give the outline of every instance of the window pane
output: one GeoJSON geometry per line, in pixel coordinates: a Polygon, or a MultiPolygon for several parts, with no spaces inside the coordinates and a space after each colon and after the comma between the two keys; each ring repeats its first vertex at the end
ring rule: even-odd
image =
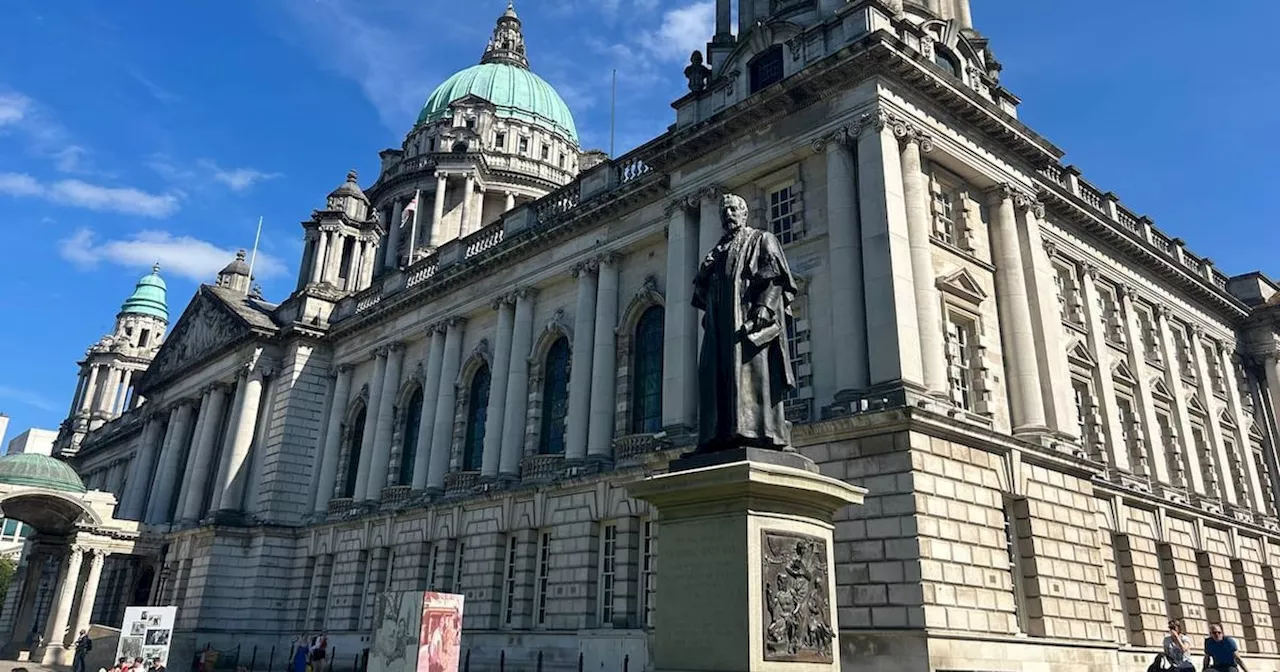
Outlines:
{"type": "Polygon", "coordinates": [[[546,358],[544,370],[542,421],[539,449],[540,454],[563,454],[565,449],[565,419],[567,414],[569,363],[569,345],[567,339],[561,337],[550,349],[546,358]]]}
{"type": "Polygon", "coordinates": [[[423,401],[423,390],[419,387],[415,392],[405,410],[403,438],[401,452],[398,485],[411,485],[412,483],[417,444],[419,436],[423,401]]]}
{"type": "Polygon", "coordinates": [[[349,436],[348,458],[346,468],[346,472],[342,494],[343,497],[352,497],[356,489],[360,456],[366,419],[366,410],[362,408],[358,413],[355,420],[351,425],[349,436]]]}
{"type": "Polygon", "coordinates": [[[491,377],[488,365],[481,365],[472,378],[469,400],[468,417],[463,452],[462,471],[475,471],[481,468],[491,377]]]}
{"type": "Polygon", "coordinates": [[[658,305],[645,310],[638,323],[635,332],[632,433],[655,433],[661,431],[663,333],[664,309],[658,305]]]}

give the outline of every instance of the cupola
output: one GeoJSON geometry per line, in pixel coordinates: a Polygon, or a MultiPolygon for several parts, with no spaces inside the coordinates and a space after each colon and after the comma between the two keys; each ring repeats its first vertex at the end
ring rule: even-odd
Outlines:
{"type": "Polygon", "coordinates": [[[237,252],[235,260],[222,269],[217,277],[216,286],[247,295],[251,285],[251,270],[246,260],[246,251],[242,249],[237,252]]]}

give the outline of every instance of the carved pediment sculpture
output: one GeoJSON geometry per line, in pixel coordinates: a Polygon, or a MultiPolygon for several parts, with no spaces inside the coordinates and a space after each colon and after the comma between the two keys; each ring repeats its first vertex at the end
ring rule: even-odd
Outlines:
{"type": "Polygon", "coordinates": [[[184,313],[161,347],[149,369],[149,377],[164,378],[183,369],[199,359],[236,339],[247,331],[247,327],[233,316],[214,299],[205,296],[202,291],[184,313]]]}

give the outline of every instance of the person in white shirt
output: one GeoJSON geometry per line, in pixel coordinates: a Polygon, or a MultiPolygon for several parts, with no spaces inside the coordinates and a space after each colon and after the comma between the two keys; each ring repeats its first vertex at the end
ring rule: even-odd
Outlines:
{"type": "Polygon", "coordinates": [[[1184,628],[1180,620],[1170,620],[1169,625],[1169,634],[1164,638],[1162,646],[1164,655],[1169,665],[1171,670],[1181,670],[1194,671],[1195,666],[1191,659],[1191,640],[1184,632],[1184,628]]]}

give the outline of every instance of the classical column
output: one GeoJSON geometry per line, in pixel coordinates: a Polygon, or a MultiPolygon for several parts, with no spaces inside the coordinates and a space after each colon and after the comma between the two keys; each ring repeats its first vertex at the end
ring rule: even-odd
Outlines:
{"type": "Polygon", "coordinates": [[[217,438],[222,424],[224,408],[226,404],[227,390],[225,384],[214,384],[209,394],[208,404],[202,407],[198,422],[201,426],[200,435],[188,464],[187,474],[184,480],[182,501],[179,519],[185,521],[198,521],[201,516],[210,468],[217,452],[217,438]]]}
{"type": "Polygon", "coordinates": [[[67,417],[72,417],[77,413],[81,406],[81,401],[87,386],[88,378],[85,370],[82,368],[78,375],[76,388],[67,417]]]}
{"type": "MultiPolygon", "coordinates": [[[[20,592],[17,596],[16,615],[11,631],[11,641],[16,642],[20,649],[26,649],[27,638],[32,632],[38,606],[37,600],[44,570],[49,558],[47,551],[32,545],[24,566],[20,592]]],[[[18,588],[11,586],[9,590],[17,592],[18,588]]]]}
{"type": "Polygon", "coordinates": [[[700,259],[698,255],[698,232],[691,221],[688,199],[677,199],[668,204],[667,251],[665,287],[662,410],[662,426],[678,434],[690,430],[696,425],[697,344],[698,336],[697,314],[691,303],[693,280],[700,259]]]}
{"type": "Polygon", "coordinates": [[[925,387],[931,393],[941,398],[950,397],[943,337],[945,327],[942,320],[941,301],[935,281],[936,275],[933,264],[930,228],[930,196],[920,154],[932,150],[932,139],[913,128],[903,139],[901,146],[901,168],[903,176],[903,191],[921,352],[925,387]]]}
{"type": "Polygon", "coordinates": [[[355,291],[359,289],[360,262],[365,243],[357,238],[352,238],[352,253],[349,258],[345,272],[346,277],[342,288],[347,291],[355,291]]]}
{"type": "Polygon", "coordinates": [[[466,318],[456,317],[447,321],[447,330],[444,345],[432,440],[427,485],[428,492],[443,492],[445,477],[449,470],[449,461],[451,452],[454,415],[457,393],[456,383],[461,363],[462,338],[465,330],[466,318]]]}
{"type": "Polygon", "coordinates": [[[337,366],[335,387],[326,428],[318,454],[319,459],[317,467],[318,478],[312,510],[319,515],[327,514],[329,501],[333,493],[341,450],[342,423],[348,404],[351,384],[354,367],[348,363],[337,366]]]}
{"type": "Polygon", "coordinates": [[[369,495],[369,483],[378,424],[377,420],[381,406],[381,399],[386,376],[388,351],[384,348],[380,348],[375,351],[375,368],[373,377],[369,384],[369,396],[359,458],[355,491],[352,498],[355,503],[373,499],[369,495]]]}
{"type": "Polygon", "coordinates": [[[214,486],[220,492],[219,506],[216,510],[234,511],[240,509],[248,476],[248,460],[256,430],[263,395],[264,379],[268,372],[259,362],[250,370],[243,373],[241,379],[243,394],[239,399],[240,408],[235,413],[236,422],[231,429],[232,440],[226,463],[227,468],[214,486]]]}
{"type": "Polygon", "coordinates": [[[389,248],[388,241],[388,235],[391,225],[391,218],[392,212],[390,208],[376,209],[381,224],[380,228],[383,230],[378,239],[378,245],[375,251],[374,268],[375,273],[382,268],[386,263],[387,253],[389,248]]]}
{"type": "Polygon", "coordinates": [[[94,365],[89,365],[89,372],[88,381],[81,396],[80,413],[89,413],[97,391],[98,375],[98,367],[94,365]]]}
{"type": "Polygon", "coordinates": [[[120,387],[120,393],[112,411],[112,415],[119,415],[124,413],[129,399],[129,391],[132,381],[133,371],[125,369],[122,373],[122,377],[120,387]]]}
{"type": "Polygon", "coordinates": [[[222,433],[220,448],[217,452],[218,458],[217,468],[213,471],[213,479],[210,486],[209,502],[207,507],[201,507],[199,514],[202,519],[206,513],[218,511],[222,508],[223,489],[222,484],[228,473],[231,454],[237,428],[240,423],[246,389],[245,379],[246,371],[242,366],[236,375],[233,383],[234,391],[226,413],[225,429],[222,433]]]}
{"type": "Polygon", "coordinates": [[[399,247],[401,232],[401,224],[404,202],[397,198],[394,202],[391,219],[387,224],[388,230],[387,242],[388,246],[385,256],[385,268],[390,269],[399,268],[399,247]]]}
{"type": "Polygon", "coordinates": [[[58,580],[58,587],[51,605],[44,638],[47,647],[44,658],[44,662],[52,662],[60,649],[66,645],[71,612],[79,581],[84,549],[78,546],[70,547],[68,554],[63,562],[63,569],[58,580]]]}
{"type": "Polygon", "coordinates": [[[899,142],[895,134],[908,132],[905,122],[900,122],[881,110],[867,115],[858,126],[857,163],[857,186],[862,239],[864,289],[869,383],[873,385],[907,383],[921,385],[923,380],[923,363],[918,337],[919,330],[906,215],[899,142]]]}
{"type": "Polygon", "coordinates": [[[1079,427],[1067,358],[1067,344],[1063,328],[1056,281],[1056,270],[1050,258],[1049,247],[1041,235],[1044,218],[1044,205],[1029,198],[1015,199],[1015,207],[1022,205],[1025,226],[1020,227],[1024,276],[1027,282],[1040,375],[1041,391],[1048,425],[1060,435],[1068,438],[1077,436],[1079,427]]]}
{"type": "Polygon", "coordinates": [[[864,324],[866,313],[861,236],[861,223],[858,215],[854,178],[855,167],[847,133],[843,131],[814,144],[815,150],[826,155],[828,241],[832,331],[835,343],[839,344],[840,355],[833,362],[836,394],[865,388],[869,385],[867,352],[867,335],[864,324]]]}
{"type": "Polygon", "coordinates": [[[1001,186],[991,192],[990,205],[992,209],[991,242],[993,263],[996,267],[996,294],[1001,335],[1013,428],[1015,433],[1043,431],[1046,427],[1036,353],[1035,339],[1025,277],[1020,253],[1014,199],[1017,192],[1009,186],[1001,186]]]}
{"type": "Polygon", "coordinates": [[[1194,445],[1186,396],[1181,373],[1182,364],[1178,358],[1171,327],[1168,306],[1157,304],[1154,314],[1162,354],[1161,359],[1165,364],[1164,378],[1166,386],[1173,398],[1171,403],[1173,418],[1178,436],[1172,439],[1174,445],[1165,447],[1181,457],[1184,474],[1183,485],[1193,497],[1205,494],[1205,489],[1200,455],[1194,445]]]}
{"type": "MultiPolygon", "coordinates": [[[[1211,363],[1218,349],[1216,342],[1207,338],[1199,327],[1194,327],[1192,331],[1188,348],[1196,369],[1199,392],[1206,410],[1205,427],[1206,440],[1211,444],[1207,447],[1214,463],[1209,467],[1215,475],[1219,484],[1219,495],[1224,502],[1232,506],[1248,501],[1248,493],[1237,492],[1232,474],[1231,465],[1234,457],[1227,450],[1221,425],[1219,418],[1224,410],[1214,392],[1210,371],[1215,365],[1211,363]]],[[[1252,462],[1245,458],[1244,462],[1252,462]]],[[[1239,465],[1242,470],[1244,465],[1239,465]]]]}
{"type": "Polygon", "coordinates": [[[583,460],[587,453],[588,425],[591,390],[593,351],[590,339],[594,336],[597,285],[596,260],[578,264],[572,272],[577,281],[577,294],[569,386],[565,458],[569,460],[583,460]]]}
{"type": "Polygon", "coordinates": [[[183,472],[184,457],[188,449],[188,434],[194,410],[192,400],[183,400],[172,412],[161,446],[160,456],[151,496],[146,506],[144,521],[153,524],[169,523],[175,493],[178,489],[179,474],[183,472]]]}
{"type": "Polygon", "coordinates": [[[438,400],[441,387],[441,373],[444,359],[445,333],[441,326],[433,324],[427,330],[429,341],[423,390],[423,403],[421,411],[412,482],[412,491],[421,492],[426,489],[431,460],[431,455],[438,400]]]}
{"type": "Polygon", "coordinates": [[[499,472],[502,477],[518,478],[523,450],[528,397],[529,375],[529,361],[532,345],[534,303],[536,299],[536,290],[522,287],[515,292],[516,299],[509,371],[502,436],[499,472]]]}
{"type": "Polygon", "coordinates": [[[512,191],[508,191],[504,192],[504,196],[505,195],[504,212],[507,212],[511,210],[515,207],[515,195],[512,191]]]}
{"type": "Polygon", "coordinates": [[[458,233],[457,237],[461,238],[472,232],[470,226],[472,214],[475,184],[475,177],[473,173],[468,173],[465,177],[461,205],[461,216],[458,228],[458,233]]]}
{"type": "Polygon", "coordinates": [[[430,239],[431,245],[437,247],[446,242],[441,223],[443,218],[445,198],[447,187],[447,174],[436,172],[436,190],[434,195],[430,239]]]}
{"type": "Polygon", "coordinates": [[[498,477],[501,461],[501,450],[504,433],[505,411],[511,366],[514,319],[514,309],[512,297],[504,296],[494,302],[494,307],[497,312],[497,320],[491,380],[486,417],[486,425],[482,457],[481,476],[487,478],[494,478],[498,477]]]}
{"type": "Polygon", "coordinates": [[[80,632],[89,628],[92,613],[96,599],[106,554],[104,550],[95,548],[86,550],[90,560],[89,570],[84,585],[79,603],[74,627],[71,631],[72,643],[80,632]]]}
{"type": "Polygon", "coordinates": [[[95,412],[111,416],[118,397],[120,381],[122,373],[120,369],[110,366],[107,386],[104,390],[100,403],[96,405],[95,412]]]}
{"type": "Polygon", "coordinates": [[[324,277],[326,282],[331,285],[338,286],[340,277],[340,269],[344,248],[344,240],[341,234],[336,230],[328,232],[329,240],[328,259],[325,265],[324,277]]]}
{"type": "MultiPolygon", "coordinates": [[[[697,256],[698,263],[705,258],[724,234],[723,225],[721,221],[721,198],[726,191],[719,185],[711,185],[700,190],[698,203],[699,213],[697,256]]],[[[691,276],[690,283],[694,280],[691,276]]]]}
{"type": "Polygon", "coordinates": [[[1238,371],[1238,364],[1230,346],[1224,343],[1218,343],[1217,354],[1223,375],[1228,398],[1228,410],[1237,427],[1233,438],[1236,442],[1250,490],[1242,500],[1242,504],[1257,512],[1266,512],[1267,489],[1262,482],[1253,458],[1249,435],[1249,421],[1245,414],[1240,394],[1238,371]]]}
{"type": "MultiPolygon", "coordinates": [[[[128,480],[128,491],[121,497],[121,501],[117,514],[120,518],[128,520],[141,520],[146,496],[151,487],[151,479],[157,457],[160,451],[160,444],[163,438],[163,423],[159,414],[153,414],[147,421],[142,434],[142,441],[130,466],[130,474],[128,480]]],[[[176,413],[175,409],[169,413],[171,417],[176,413]]]]}
{"type": "Polygon", "coordinates": [[[1086,342],[1091,356],[1098,364],[1094,379],[1100,411],[1098,415],[1102,421],[1102,445],[1098,447],[1105,462],[1115,470],[1132,473],[1132,467],[1120,422],[1116,392],[1110,364],[1111,358],[1110,349],[1105,338],[1106,329],[1101,301],[1095,282],[1099,272],[1095,266],[1087,264],[1081,276],[1085,317],[1088,327],[1086,342]]]}
{"type": "Polygon", "coordinates": [[[327,259],[328,236],[326,232],[317,230],[315,242],[315,253],[312,259],[311,278],[310,283],[315,284],[320,283],[323,277],[323,272],[327,259]]]}
{"type": "Polygon", "coordinates": [[[597,281],[590,402],[589,406],[588,455],[591,459],[606,460],[612,458],[612,442],[614,431],[616,388],[616,332],[618,316],[619,266],[622,258],[618,255],[610,253],[600,257],[597,281]]]}
{"type": "Polygon", "coordinates": [[[365,494],[365,501],[380,502],[381,492],[387,481],[392,438],[394,433],[395,407],[400,387],[401,372],[404,356],[404,343],[394,342],[387,346],[386,367],[377,414],[377,424],[368,478],[369,482],[365,494]]]}

